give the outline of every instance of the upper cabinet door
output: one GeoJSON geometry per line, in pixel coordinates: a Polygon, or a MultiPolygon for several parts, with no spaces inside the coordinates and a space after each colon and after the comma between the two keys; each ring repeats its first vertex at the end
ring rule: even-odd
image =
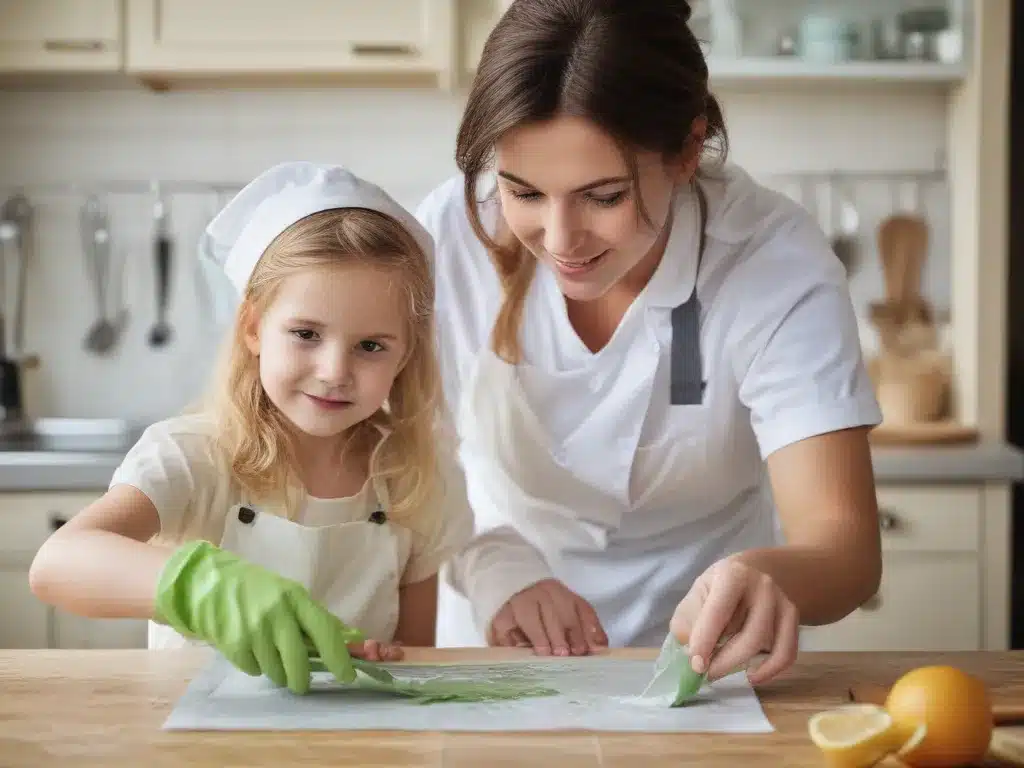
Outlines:
{"type": "Polygon", "coordinates": [[[401,74],[450,76],[455,23],[454,0],[290,0],[286,3],[246,0],[127,0],[128,31],[126,71],[140,75],[218,76],[272,74],[401,74]]]}
{"type": "Polygon", "coordinates": [[[0,0],[0,72],[45,72],[118,71],[121,65],[121,0],[0,0]]]}
{"type": "Polygon", "coordinates": [[[462,0],[460,8],[461,15],[460,26],[462,38],[461,43],[461,70],[471,77],[475,74],[483,48],[494,27],[511,4],[512,0],[462,0]]]}

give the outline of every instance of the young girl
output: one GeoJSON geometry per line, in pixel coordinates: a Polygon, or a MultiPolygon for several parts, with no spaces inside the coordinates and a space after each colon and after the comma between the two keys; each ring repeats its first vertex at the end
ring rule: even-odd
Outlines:
{"type": "Polygon", "coordinates": [[[296,692],[308,691],[311,655],[342,681],[354,679],[350,654],[376,660],[401,658],[401,643],[428,647],[434,643],[437,570],[471,535],[472,520],[453,450],[438,448],[439,376],[434,354],[432,241],[418,223],[383,191],[340,168],[290,162],[271,169],[242,190],[208,227],[201,244],[202,255],[223,269],[238,305],[224,363],[209,402],[202,409],[149,426],[115,473],[107,493],[55,533],[38,552],[30,572],[31,589],[41,600],[85,617],[151,617],[149,647],[176,647],[190,641],[210,644],[248,674],[262,674],[296,692]]]}

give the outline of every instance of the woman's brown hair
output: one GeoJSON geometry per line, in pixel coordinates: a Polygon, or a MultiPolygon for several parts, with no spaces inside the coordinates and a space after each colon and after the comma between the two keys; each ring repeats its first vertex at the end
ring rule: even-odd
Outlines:
{"type": "MultiPolygon", "coordinates": [[[[503,287],[504,300],[494,325],[492,343],[496,354],[512,364],[520,358],[518,335],[522,310],[537,262],[508,231],[492,239],[481,223],[476,200],[478,177],[491,164],[495,144],[505,132],[521,125],[564,115],[588,119],[605,131],[621,148],[637,188],[636,150],[655,152],[667,158],[678,157],[690,143],[693,120],[703,116],[707,121],[705,146],[718,146],[723,158],[728,150],[723,112],[708,88],[708,67],[698,41],[689,26],[690,4],[682,0],[515,0],[494,28],[484,47],[457,136],[456,164],[464,176],[464,193],[470,222],[479,239],[487,245],[503,287]]],[[[648,218],[637,193],[639,213],[648,218]]]]}

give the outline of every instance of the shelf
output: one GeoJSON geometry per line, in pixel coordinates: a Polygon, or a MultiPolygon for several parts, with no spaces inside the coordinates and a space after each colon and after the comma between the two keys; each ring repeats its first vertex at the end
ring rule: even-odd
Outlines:
{"type": "Polygon", "coordinates": [[[713,57],[708,60],[713,83],[760,81],[826,81],[914,83],[958,83],[966,77],[967,67],[963,62],[950,63],[907,61],[851,61],[832,64],[811,62],[789,57],[737,58],[713,57]]]}

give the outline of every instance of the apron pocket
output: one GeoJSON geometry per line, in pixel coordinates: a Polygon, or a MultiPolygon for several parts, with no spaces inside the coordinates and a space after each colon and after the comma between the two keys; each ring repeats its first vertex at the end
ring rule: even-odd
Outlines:
{"type": "Polygon", "coordinates": [[[703,502],[710,494],[706,492],[709,484],[721,482],[721,478],[711,476],[709,459],[712,434],[709,406],[705,404],[671,406],[668,417],[651,441],[638,447],[632,469],[630,480],[630,496],[633,508],[671,509],[678,512],[681,521],[691,514],[697,517],[704,506],[703,502]]]}

